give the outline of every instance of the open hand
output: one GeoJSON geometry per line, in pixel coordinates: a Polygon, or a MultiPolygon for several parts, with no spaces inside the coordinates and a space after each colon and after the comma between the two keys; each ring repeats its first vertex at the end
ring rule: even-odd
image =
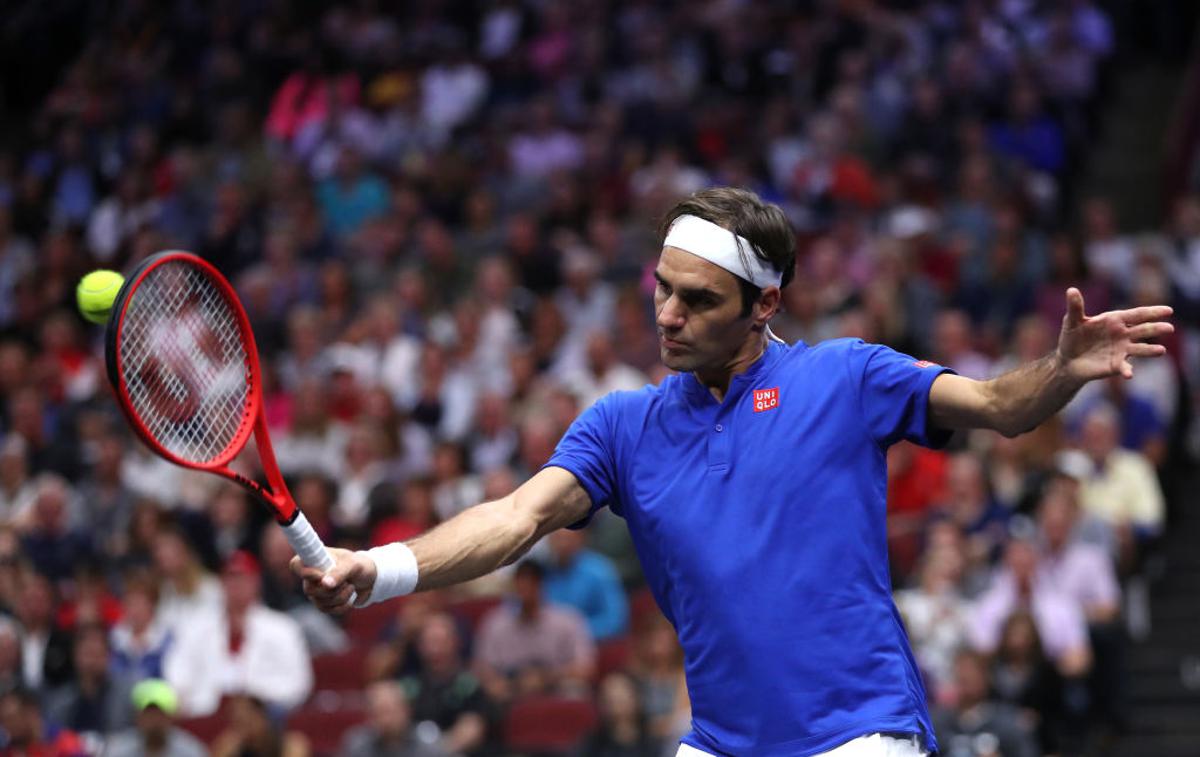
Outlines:
{"type": "Polygon", "coordinates": [[[350,598],[356,591],[357,597],[354,606],[363,606],[368,601],[377,575],[374,561],[365,553],[336,548],[328,548],[335,565],[326,571],[304,565],[299,557],[294,557],[290,564],[291,571],[302,579],[304,593],[316,607],[327,613],[341,615],[351,609],[350,598]]]}
{"type": "Polygon", "coordinates": [[[1083,296],[1076,287],[1066,290],[1067,308],[1058,345],[1058,355],[1066,372],[1080,384],[1096,379],[1120,374],[1127,379],[1133,377],[1133,366],[1129,358],[1159,357],[1167,353],[1164,346],[1147,342],[1174,332],[1174,326],[1165,320],[1174,312],[1169,306],[1150,306],[1107,312],[1089,317],[1085,315],[1083,296]]]}

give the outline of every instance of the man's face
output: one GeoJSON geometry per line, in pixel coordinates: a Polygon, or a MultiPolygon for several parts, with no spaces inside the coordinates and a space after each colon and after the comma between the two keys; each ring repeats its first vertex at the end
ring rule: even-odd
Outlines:
{"type": "Polygon", "coordinates": [[[736,278],[729,272],[699,257],[673,247],[664,247],[655,274],[658,283],[654,299],[661,358],[667,367],[682,372],[718,367],[730,361],[745,341],[752,324],[751,317],[741,317],[742,299],[736,278]]]}

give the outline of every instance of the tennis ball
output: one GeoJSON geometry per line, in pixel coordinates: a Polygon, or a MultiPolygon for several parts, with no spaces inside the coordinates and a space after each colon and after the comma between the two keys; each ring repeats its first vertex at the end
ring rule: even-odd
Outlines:
{"type": "Polygon", "coordinates": [[[124,277],[119,273],[109,270],[98,270],[87,274],[80,281],[76,289],[77,306],[85,319],[93,323],[102,325],[106,323],[114,301],[124,282],[124,277]]]}

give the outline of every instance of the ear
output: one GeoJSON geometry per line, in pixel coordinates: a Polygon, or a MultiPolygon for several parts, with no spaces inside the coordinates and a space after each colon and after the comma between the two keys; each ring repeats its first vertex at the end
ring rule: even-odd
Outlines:
{"type": "Polygon", "coordinates": [[[779,287],[771,286],[762,289],[761,295],[752,308],[751,316],[756,329],[762,329],[779,310],[781,306],[781,291],[779,287]]]}

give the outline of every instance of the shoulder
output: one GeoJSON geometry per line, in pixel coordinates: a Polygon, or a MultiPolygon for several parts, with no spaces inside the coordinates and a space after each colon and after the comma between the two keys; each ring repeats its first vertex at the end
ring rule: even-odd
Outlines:
{"type": "Polygon", "coordinates": [[[195,736],[179,727],[174,727],[171,732],[169,738],[168,753],[182,757],[200,757],[207,754],[206,748],[195,736]]]}
{"type": "Polygon", "coordinates": [[[544,622],[551,627],[563,631],[588,633],[585,618],[580,612],[571,607],[564,605],[547,603],[542,609],[544,622]]]}

